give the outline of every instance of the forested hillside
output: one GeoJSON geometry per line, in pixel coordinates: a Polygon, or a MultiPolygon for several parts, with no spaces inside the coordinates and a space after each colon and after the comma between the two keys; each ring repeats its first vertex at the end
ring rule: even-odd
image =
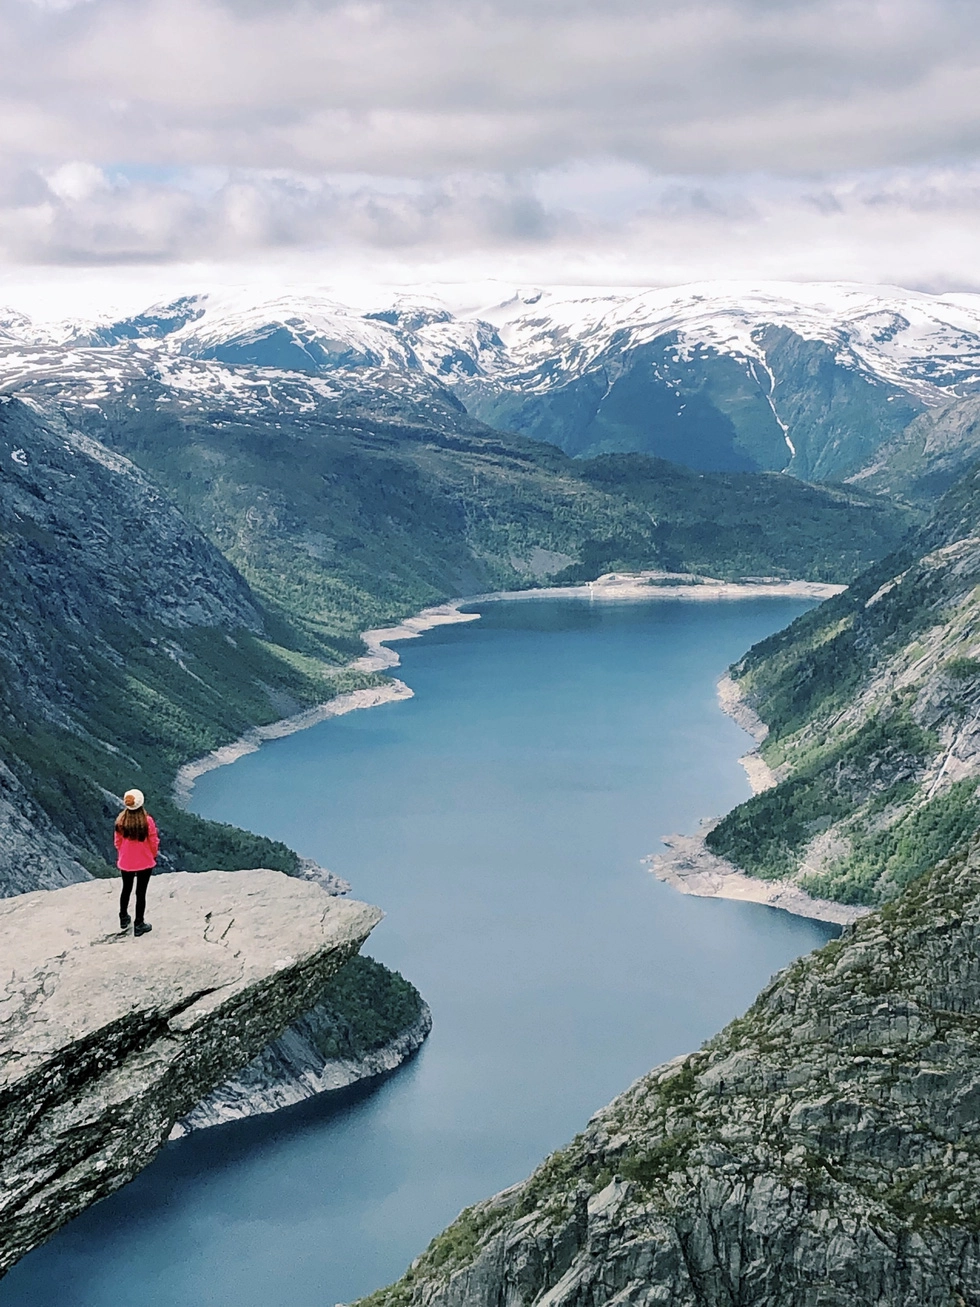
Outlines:
{"type": "Polygon", "coordinates": [[[239,569],[263,600],[307,628],[317,644],[346,655],[354,650],[358,631],[450,596],[591,579],[609,570],[657,567],[721,576],[772,575],[826,581],[845,581],[900,540],[910,518],[887,501],[842,488],[814,487],[776,474],[703,475],[637,454],[581,462],[543,444],[499,433],[451,411],[426,421],[419,413],[384,420],[367,411],[350,414],[326,409],[293,421],[284,414],[276,429],[245,415],[163,415],[136,422],[130,412],[106,409],[104,421],[88,428],[135,460],[172,494],[181,508],[239,569]]]}
{"type": "Polygon", "coordinates": [[[138,782],[167,831],[165,865],[194,870],[217,866],[266,865],[294,871],[298,859],[285,846],[195,818],[169,803],[170,784],[179,763],[235,736],[250,725],[353,686],[355,678],[300,650],[300,637],[266,611],[233,567],[129,461],[66,426],[54,428],[17,400],[0,401],[0,712],[0,894],[50,886],[106,871],[118,794],[138,782]]]}
{"type": "Polygon", "coordinates": [[[750,651],[731,671],[748,701],[770,728],[761,752],[780,778],[779,784],[736,808],[708,835],[708,847],[747,872],[769,878],[792,877],[811,893],[859,905],[888,901],[976,829],[980,819],[980,473],[976,467],[943,498],[931,523],[911,537],[905,546],[864,573],[845,591],[750,651]]]}
{"type": "Polygon", "coordinates": [[[168,798],[176,768],[247,730],[371,680],[343,668],[363,650],[358,633],[456,595],[558,580],[589,579],[609,568],[644,567],[844,579],[899,538],[908,518],[882,500],[764,475],[709,478],[639,457],[578,463],[554,448],[503,435],[470,420],[451,404],[392,403],[386,416],[327,403],[292,420],[204,401],[185,413],[129,394],[123,402],[73,409],[69,420],[49,397],[39,409],[11,398],[0,407],[0,493],[5,601],[0,620],[0,659],[4,663],[0,749],[9,815],[1,851],[7,892],[108,870],[107,823],[120,792],[138,779],[168,828],[167,857],[182,869],[263,864],[294,870],[297,856],[282,846],[203,822],[173,806],[168,798]],[[49,830],[50,844],[30,857],[31,830],[40,820],[49,830]]]}

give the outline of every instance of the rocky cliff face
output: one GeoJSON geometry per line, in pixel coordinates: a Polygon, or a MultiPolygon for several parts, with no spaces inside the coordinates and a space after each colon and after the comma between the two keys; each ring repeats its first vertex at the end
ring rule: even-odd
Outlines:
{"type": "Polygon", "coordinates": [[[219,1085],[174,1126],[173,1137],[181,1137],[191,1131],[270,1112],[343,1087],[393,1071],[419,1049],[432,1028],[431,1012],[414,985],[371,958],[359,955],[351,959],[321,993],[315,1005],[262,1050],[254,1060],[219,1085]]]}
{"type": "Polygon", "coordinates": [[[263,1115],[395,1070],[419,1049],[431,1030],[431,1011],[423,1002],[416,1020],[384,1043],[360,1054],[325,1056],[322,1045],[334,1043],[338,1032],[337,1018],[329,1003],[319,1002],[270,1044],[244,1068],[219,1085],[174,1126],[171,1137],[179,1138],[193,1131],[257,1115],[263,1115]]]}
{"type": "Polygon", "coordinates": [[[0,1054],[0,1273],[90,1203],[118,1188],[145,1166],[183,1115],[313,1005],[329,979],[356,951],[381,916],[379,909],[327,895],[318,886],[268,870],[156,876],[150,888],[154,932],[139,939],[117,930],[116,884],[94,881],[52,892],[40,891],[0,902],[0,956],[2,963],[0,1054]]]}
{"type": "Polygon", "coordinates": [[[980,1053],[976,1039],[980,996],[980,853],[975,850],[916,883],[899,902],[847,929],[842,939],[797,962],[775,979],[749,1012],[701,1050],[652,1071],[595,1117],[567,1150],[552,1155],[529,1180],[467,1211],[432,1244],[400,1282],[366,1300],[374,1307],[591,1307],[598,1303],[702,1307],[963,1307],[980,1301],[980,1053]]]}
{"type": "Polygon", "coordinates": [[[9,768],[0,761],[0,897],[26,892],[36,889],[54,889],[89,879],[89,873],[78,859],[77,852],[33,800],[23,785],[9,768]]]}

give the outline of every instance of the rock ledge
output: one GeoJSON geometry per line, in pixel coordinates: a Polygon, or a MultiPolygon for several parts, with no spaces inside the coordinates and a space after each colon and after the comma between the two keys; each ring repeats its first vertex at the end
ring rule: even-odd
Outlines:
{"type": "Polygon", "coordinates": [[[358,948],[383,915],[378,908],[329,896],[319,886],[269,870],[155,875],[148,900],[154,932],[138,939],[117,930],[117,882],[95,881],[0,901],[0,1273],[89,1204],[118,1188],[145,1166],[169,1135],[174,1123],[313,1005],[327,981],[358,948]]]}

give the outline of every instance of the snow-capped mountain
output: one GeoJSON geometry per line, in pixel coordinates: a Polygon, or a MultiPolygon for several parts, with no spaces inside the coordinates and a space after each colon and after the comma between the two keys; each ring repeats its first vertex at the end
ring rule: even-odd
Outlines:
{"type": "Polygon", "coordinates": [[[21,315],[0,313],[0,385],[87,408],[124,404],[206,412],[226,408],[274,419],[278,411],[309,414],[340,405],[383,413],[393,405],[441,422],[461,403],[477,418],[583,455],[638,449],[704,470],[785,470],[808,479],[840,479],[857,473],[922,412],[980,392],[980,295],[933,296],[890,288],[839,285],[706,283],[667,290],[626,292],[556,288],[507,293],[498,302],[456,311],[427,289],[383,297],[369,311],[318,293],[289,294],[258,300],[246,290],[189,295],[128,318],[37,327],[21,315]]]}
{"type": "Polygon", "coordinates": [[[782,326],[806,340],[828,344],[842,364],[861,367],[882,379],[917,388],[924,399],[935,401],[937,388],[958,384],[980,385],[980,295],[931,296],[887,287],[793,283],[772,283],[750,286],[715,282],[625,295],[589,295],[559,290],[525,292],[484,312],[524,370],[542,368],[554,355],[554,342],[565,341],[560,365],[568,378],[594,367],[613,341],[634,348],[675,332],[689,350],[700,346],[765,365],[765,351],[759,346],[759,329],[782,326]]]}
{"type": "Polygon", "coordinates": [[[33,332],[27,319],[6,337],[0,320],[0,385],[6,391],[57,404],[77,413],[127,409],[137,412],[156,410],[204,416],[216,413],[275,421],[279,418],[309,416],[339,408],[366,407],[379,416],[393,411],[435,415],[459,410],[459,403],[414,355],[407,334],[387,322],[322,299],[295,297],[252,304],[246,296],[192,295],[121,320],[61,324],[33,332]]]}
{"type": "Polygon", "coordinates": [[[485,311],[480,315],[495,328],[508,360],[455,379],[458,391],[471,409],[486,420],[559,443],[572,453],[593,453],[638,447],[691,465],[784,469],[812,479],[839,478],[860,468],[882,441],[902,430],[921,410],[980,389],[980,296],[936,297],[886,288],[778,283],[751,287],[713,283],[632,294],[593,294],[554,290],[523,293],[485,311]]]}

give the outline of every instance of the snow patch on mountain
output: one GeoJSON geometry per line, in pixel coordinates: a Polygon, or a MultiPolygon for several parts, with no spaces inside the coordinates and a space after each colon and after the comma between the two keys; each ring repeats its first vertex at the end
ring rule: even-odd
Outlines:
{"type": "MultiPolygon", "coordinates": [[[[526,375],[559,354],[563,378],[589,370],[614,345],[622,351],[676,333],[680,358],[687,358],[700,347],[766,365],[765,355],[758,338],[767,325],[787,328],[802,338],[828,344],[844,366],[856,366],[933,404],[946,400],[949,386],[972,387],[980,384],[980,295],[935,296],[888,287],[870,287],[842,284],[764,283],[753,285],[714,282],[624,295],[556,290],[519,294],[479,312],[479,316],[494,324],[511,357],[511,372],[526,375]]],[[[548,387],[546,375],[534,384],[548,387]]]]}
{"type": "Polygon", "coordinates": [[[24,371],[44,365],[32,347],[62,346],[61,367],[85,369],[93,360],[87,349],[97,348],[105,366],[105,350],[153,350],[197,359],[315,374],[336,367],[388,368],[400,373],[419,370],[439,378],[481,375],[535,390],[583,373],[613,348],[623,351],[675,334],[678,360],[704,348],[767,366],[759,335],[765,327],[784,327],[806,340],[825,342],[844,366],[856,366],[933,404],[947,398],[949,387],[980,387],[980,295],[936,296],[894,288],[839,284],[708,282],[661,290],[611,291],[607,288],[533,288],[516,291],[498,302],[454,313],[437,293],[397,294],[368,311],[320,294],[291,294],[259,299],[247,288],[224,288],[154,306],[130,318],[113,322],[33,323],[25,314],[0,311],[0,345],[7,346],[3,377],[13,379],[11,346],[25,345],[24,371]]]}
{"type": "Polygon", "coordinates": [[[273,422],[343,407],[434,420],[461,402],[483,419],[561,444],[573,454],[638,449],[680,460],[692,442],[716,442],[692,466],[784,468],[783,443],[798,476],[822,478],[848,475],[921,411],[980,391],[980,295],[935,296],[891,287],[827,284],[713,282],[664,289],[556,287],[507,290],[489,304],[437,287],[417,287],[346,304],[339,295],[308,291],[259,297],[249,288],[220,288],[158,304],[127,318],[67,323],[34,323],[22,313],[0,313],[0,387],[92,413],[118,405],[186,412],[222,410],[273,422]],[[566,439],[570,412],[579,428],[566,439]],[[549,410],[550,396],[570,396],[549,410]]]}

